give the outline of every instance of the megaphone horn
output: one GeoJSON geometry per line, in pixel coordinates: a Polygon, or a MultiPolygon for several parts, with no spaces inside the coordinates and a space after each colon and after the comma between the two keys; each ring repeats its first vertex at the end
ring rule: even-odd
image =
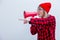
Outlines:
{"type": "Polygon", "coordinates": [[[24,11],[24,18],[31,17],[33,17],[37,15],[37,12],[28,12],[24,11]]]}

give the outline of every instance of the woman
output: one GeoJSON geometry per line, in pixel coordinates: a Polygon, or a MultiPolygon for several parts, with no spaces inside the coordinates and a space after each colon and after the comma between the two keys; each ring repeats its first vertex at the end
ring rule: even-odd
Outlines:
{"type": "Polygon", "coordinates": [[[28,23],[31,24],[30,30],[32,35],[39,34],[37,36],[37,40],[55,40],[55,25],[56,27],[55,17],[51,15],[48,14],[49,11],[51,7],[51,3],[47,2],[48,3],[43,3],[38,6],[37,13],[38,15],[30,19],[29,21],[25,20],[24,19],[24,24],[28,23]]]}

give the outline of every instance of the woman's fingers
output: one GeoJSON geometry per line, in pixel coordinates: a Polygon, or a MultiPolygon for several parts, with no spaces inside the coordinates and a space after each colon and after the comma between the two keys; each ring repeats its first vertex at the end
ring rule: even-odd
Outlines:
{"type": "Polygon", "coordinates": [[[25,24],[29,22],[29,21],[25,19],[19,19],[21,18],[17,19],[24,22],[24,24],[25,24]]]}

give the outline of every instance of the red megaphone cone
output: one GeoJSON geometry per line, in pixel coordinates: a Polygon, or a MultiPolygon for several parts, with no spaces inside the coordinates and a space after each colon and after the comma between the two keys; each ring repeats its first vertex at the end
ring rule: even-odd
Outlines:
{"type": "Polygon", "coordinates": [[[31,17],[33,17],[37,15],[37,12],[28,12],[24,11],[24,18],[31,17]]]}

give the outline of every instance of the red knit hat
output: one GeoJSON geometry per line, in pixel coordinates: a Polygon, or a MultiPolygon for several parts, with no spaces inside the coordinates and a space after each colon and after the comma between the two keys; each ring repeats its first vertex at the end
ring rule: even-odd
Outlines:
{"type": "Polygon", "coordinates": [[[48,13],[51,7],[51,3],[49,2],[45,2],[47,3],[43,3],[38,6],[41,7],[48,13]]]}

